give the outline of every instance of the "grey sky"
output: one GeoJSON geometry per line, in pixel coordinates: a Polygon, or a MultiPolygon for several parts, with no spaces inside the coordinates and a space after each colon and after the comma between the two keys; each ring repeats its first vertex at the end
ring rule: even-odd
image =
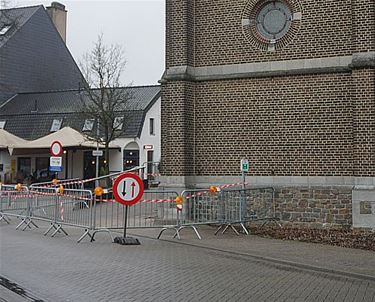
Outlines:
{"type": "MultiPolygon", "coordinates": [[[[123,47],[127,61],[127,65],[123,79],[124,84],[129,84],[131,81],[134,85],[157,84],[164,70],[164,55],[165,45],[164,26],[165,22],[164,5],[164,0],[134,1],[121,0],[115,1],[99,1],[77,0],[73,1],[61,0],[56,0],[65,5],[68,12],[67,37],[67,44],[73,56],[78,63],[81,60],[84,53],[91,49],[99,33],[103,33],[105,44],[119,44],[123,47]]],[[[11,0],[11,6],[27,6],[41,4],[48,7],[52,1],[36,0],[11,0]]]]}

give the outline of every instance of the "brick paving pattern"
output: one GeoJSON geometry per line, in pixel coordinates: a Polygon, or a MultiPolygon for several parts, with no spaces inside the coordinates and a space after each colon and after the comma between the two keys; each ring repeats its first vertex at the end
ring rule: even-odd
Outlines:
{"type": "Polygon", "coordinates": [[[140,237],[142,246],[122,246],[110,243],[108,234],[99,234],[95,243],[84,242],[78,245],[75,241],[80,233],[75,230],[69,229],[71,236],[65,237],[58,234],[57,238],[43,237],[40,230],[35,229],[24,232],[14,230],[14,225],[0,225],[0,252],[1,275],[15,282],[45,301],[223,301],[375,301],[375,284],[374,280],[358,279],[343,275],[332,274],[259,260],[247,256],[205,248],[140,237]]]}

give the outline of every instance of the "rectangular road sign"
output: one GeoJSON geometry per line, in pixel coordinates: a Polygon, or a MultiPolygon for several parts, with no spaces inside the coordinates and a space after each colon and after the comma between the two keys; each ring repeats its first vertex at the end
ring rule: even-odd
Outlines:
{"type": "Polygon", "coordinates": [[[99,157],[103,156],[103,151],[101,150],[96,150],[92,151],[92,156],[99,156],[99,157]]]}
{"type": "Polygon", "coordinates": [[[242,159],[241,162],[241,172],[248,172],[249,170],[249,163],[248,159],[242,159]]]}
{"type": "Polygon", "coordinates": [[[62,157],[52,157],[54,156],[50,157],[50,165],[49,170],[53,172],[61,172],[62,170],[62,157]]]}
{"type": "Polygon", "coordinates": [[[52,157],[54,156],[50,157],[50,166],[62,166],[62,157],[52,157]]]}

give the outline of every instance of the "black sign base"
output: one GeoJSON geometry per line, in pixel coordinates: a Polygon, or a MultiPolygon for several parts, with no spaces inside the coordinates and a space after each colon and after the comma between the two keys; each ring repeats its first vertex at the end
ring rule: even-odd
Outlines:
{"type": "Polygon", "coordinates": [[[129,237],[115,237],[114,239],[114,243],[120,244],[123,245],[139,245],[141,244],[137,238],[129,237]]]}

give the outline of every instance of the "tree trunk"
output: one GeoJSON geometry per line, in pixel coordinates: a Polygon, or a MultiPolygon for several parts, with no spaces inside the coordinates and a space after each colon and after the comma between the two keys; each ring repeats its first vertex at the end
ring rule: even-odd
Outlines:
{"type": "MultiPolygon", "coordinates": [[[[109,163],[110,165],[109,158],[110,158],[109,153],[109,144],[107,141],[105,144],[105,161],[106,163],[104,167],[105,167],[105,171],[106,175],[109,175],[109,163]]],[[[107,186],[108,188],[112,186],[111,181],[111,180],[108,176],[107,179],[107,186]]]]}

